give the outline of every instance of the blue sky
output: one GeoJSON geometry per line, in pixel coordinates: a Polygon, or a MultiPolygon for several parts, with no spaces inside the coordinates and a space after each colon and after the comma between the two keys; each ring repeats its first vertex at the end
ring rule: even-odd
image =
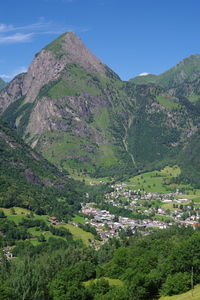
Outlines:
{"type": "Polygon", "coordinates": [[[200,40],[199,36],[200,24],[200,0],[194,0],[73,0],[5,0],[1,2],[0,19],[0,77],[8,81],[16,74],[25,71],[31,62],[35,54],[51,41],[64,32],[70,30],[75,32],[92,52],[117,73],[123,80],[127,80],[143,72],[158,74],[170,68],[184,58],[200,52],[200,40]]]}

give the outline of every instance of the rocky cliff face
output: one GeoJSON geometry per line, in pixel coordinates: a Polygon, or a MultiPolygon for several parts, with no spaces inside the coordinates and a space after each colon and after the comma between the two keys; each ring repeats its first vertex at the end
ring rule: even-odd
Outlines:
{"type": "MultiPolygon", "coordinates": [[[[183,90],[180,85],[164,88],[149,83],[137,85],[131,82],[122,82],[116,74],[91,53],[75,35],[70,32],[61,36],[43,49],[35,57],[27,72],[18,76],[9,84],[7,88],[0,92],[0,105],[3,116],[10,125],[17,128],[18,132],[22,135],[25,141],[42,153],[48,160],[57,165],[72,170],[86,171],[99,176],[138,172],[157,167],[175,160],[186,144],[189,137],[194,135],[198,129],[198,113],[194,114],[199,93],[197,77],[196,81],[182,83],[183,90]],[[192,98],[196,102],[191,105],[192,98]],[[185,99],[184,95],[191,99],[185,99]]],[[[184,65],[184,73],[192,79],[192,74],[187,62],[184,65]]],[[[180,71],[180,66],[171,73],[180,71]]]]}
{"type": "Polygon", "coordinates": [[[25,73],[24,73],[17,76],[8,84],[6,88],[1,91],[0,96],[0,111],[1,113],[5,111],[8,106],[13,102],[20,98],[22,95],[22,89],[25,73]]]}
{"type": "Polygon", "coordinates": [[[118,76],[90,52],[79,39],[73,33],[69,32],[61,36],[43,49],[35,57],[26,74],[18,75],[9,85],[7,89],[0,94],[1,104],[1,111],[4,112],[4,116],[11,125],[17,127],[18,131],[31,146],[41,151],[43,155],[54,163],[65,167],[76,168],[88,168],[94,171],[101,163],[107,167],[120,163],[124,164],[118,152],[118,148],[123,147],[123,142],[120,147],[116,146],[116,140],[112,133],[112,123],[111,119],[115,116],[115,110],[122,114],[124,119],[123,107],[120,102],[122,99],[126,99],[124,91],[118,89],[122,83],[118,76]]]}

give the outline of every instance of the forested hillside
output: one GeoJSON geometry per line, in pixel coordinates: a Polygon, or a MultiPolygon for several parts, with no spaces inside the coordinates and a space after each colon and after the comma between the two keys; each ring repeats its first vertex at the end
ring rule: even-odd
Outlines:
{"type": "MultiPolygon", "coordinates": [[[[0,293],[1,299],[22,299],[26,300],[39,299],[50,299],[54,300],[67,299],[71,300],[76,299],[129,300],[146,300],[157,299],[162,295],[172,295],[182,293],[191,288],[191,275],[192,277],[192,285],[200,282],[200,236],[199,231],[194,232],[192,228],[187,229],[175,227],[167,230],[163,230],[146,237],[137,236],[121,241],[115,239],[104,245],[99,251],[95,251],[72,242],[69,235],[67,240],[52,238],[39,244],[38,246],[34,246],[27,242],[19,242],[13,250],[13,253],[19,258],[13,265],[4,259],[0,265],[1,272],[0,273],[1,284],[0,293]]],[[[5,219],[0,218],[1,230],[5,219]]]]}
{"type": "Polygon", "coordinates": [[[30,209],[34,212],[40,214],[46,214],[55,215],[66,219],[79,209],[80,203],[84,198],[84,186],[80,183],[76,182],[69,178],[67,172],[61,172],[23,142],[23,140],[13,131],[6,126],[7,125],[0,120],[0,153],[1,151],[0,161],[1,179],[0,206],[10,208],[8,207],[18,206],[30,209]],[[62,202],[58,200],[62,198],[62,202]]]}

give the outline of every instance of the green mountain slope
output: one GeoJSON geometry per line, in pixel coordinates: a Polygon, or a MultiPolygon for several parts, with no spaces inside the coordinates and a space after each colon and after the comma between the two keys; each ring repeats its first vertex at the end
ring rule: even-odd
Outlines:
{"type": "Polygon", "coordinates": [[[191,82],[200,77],[200,56],[198,53],[197,55],[193,55],[183,60],[174,67],[163,73],[159,75],[154,75],[150,74],[146,76],[141,76],[131,79],[132,82],[140,84],[149,83],[154,83],[159,85],[167,89],[176,87],[185,82],[191,82]]]}
{"type": "Polygon", "coordinates": [[[135,77],[130,80],[133,83],[137,84],[141,84],[156,83],[157,82],[157,78],[158,76],[154,74],[145,74],[147,75],[143,75],[137,76],[135,77]]]}
{"type": "Polygon", "coordinates": [[[24,143],[20,137],[15,135],[17,134],[10,129],[0,120],[0,174],[0,183],[1,187],[0,198],[0,206],[7,207],[19,206],[30,209],[39,214],[43,214],[47,213],[51,215],[58,215],[61,217],[66,218],[71,215],[78,209],[80,201],[84,198],[81,192],[81,186],[68,177],[66,173],[61,173],[56,167],[52,165],[41,156],[24,143]]]}
{"type": "Polygon", "coordinates": [[[198,285],[194,287],[194,290],[191,290],[185,293],[178,295],[162,297],[158,300],[199,300],[200,298],[200,285],[198,285]]]}
{"type": "MultiPolygon", "coordinates": [[[[67,169],[84,169],[93,174],[107,173],[112,175],[118,167],[125,169],[131,164],[131,157],[123,154],[127,151],[121,138],[126,133],[126,126],[128,113],[127,104],[132,105],[129,100],[123,87],[123,83],[116,74],[91,53],[73,33],[70,32],[61,36],[43,49],[35,58],[28,72],[17,86],[20,97],[16,98],[16,94],[9,98],[10,106],[2,108],[4,118],[11,126],[16,127],[18,131],[31,146],[41,152],[50,162],[67,169]],[[116,122],[121,132],[115,126],[116,122]]],[[[14,87],[7,90],[10,96],[14,87]]],[[[8,95],[2,94],[4,100],[8,95]]]]}
{"type": "Polygon", "coordinates": [[[152,169],[159,168],[167,164],[176,163],[189,143],[189,139],[196,133],[199,122],[198,103],[199,87],[199,55],[193,56],[185,60],[170,70],[157,77],[152,75],[145,76],[145,84],[136,84],[132,81],[124,82],[111,70],[88,50],[78,37],[69,32],[62,35],[39,52],[35,57],[27,72],[16,77],[0,94],[0,102],[4,120],[17,131],[31,147],[35,149],[53,164],[72,173],[75,172],[88,173],[93,176],[115,176],[132,175],[152,169]],[[159,86],[158,82],[148,83],[149,76],[154,81],[159,77],[164,87],[159,86]]]}
{"type": "Polygon", "coordinates": [[[129,124],[128,134],[127,138],[129,151],[133,156],[136,162],[137,167],[139,171],[149,170],[153,168],[157,168],[177,161],[179,155],[183,148],[187,143],[189,131],[192,136],[195,130],[196,122],[198,122],[198,116],[194,116],[193,112],[179,98],[173,97],[168,94],[161,89],[152,84],[146,85],[135,85],[131,83],[128,83],[127,88],[127,93],[129,94],[134,92],[136,103],[135,111],[132,120],[131,124],[129,124]]]}

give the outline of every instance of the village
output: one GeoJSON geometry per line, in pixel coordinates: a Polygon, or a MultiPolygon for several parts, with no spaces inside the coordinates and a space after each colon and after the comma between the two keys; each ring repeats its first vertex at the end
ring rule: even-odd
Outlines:
{"type": "Polygon", "coordinates": [[[83,203],[82,206],[81,213],[85,215],[86,224],[94,226],[102,241],[105,242],[111,238],[120,236],[120,232],[125,232],[125,234],[130,235],[139,232],[143,235],[147,235],[154,230],[159,229],[164,229],[175,224],[186,226],[191,226],[195,229],[199,225],[200,213],[200,209],[189,203],[188,199],[182,197],[182,193],[178,190],[175,191],[177,192],[164,194],[156,192],[156,193],[147,192],[139,190],[130,190],[126,184],[123,183],[112,185],[114,191],[105,195],[105,203],[107,203],[114,207],[122,207],[128,210],[143,216],[143,218],[132,218],[117,216],[104,209],[99,209],[95,203],[83,203]],[[163,205],[169,203],[173,206],[173,210],[162,208],[163,205]]]}

